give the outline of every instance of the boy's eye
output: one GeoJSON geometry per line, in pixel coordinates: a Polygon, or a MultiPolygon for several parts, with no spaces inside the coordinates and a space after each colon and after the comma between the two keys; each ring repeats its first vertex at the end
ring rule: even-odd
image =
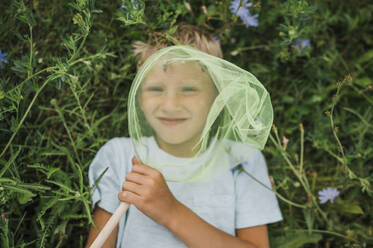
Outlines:
{"type": "Polygon", "coordinates": [[[164,90],[160,87],[150,87],[149,86],[148,91],[159,92],[163,91],[164,90]]]}
{"type": "Polygon", "coordinates": [[[192,87],[184,87],[183,90],[185,92],[190,92],[197,91],[197,89],[192,87]]]}

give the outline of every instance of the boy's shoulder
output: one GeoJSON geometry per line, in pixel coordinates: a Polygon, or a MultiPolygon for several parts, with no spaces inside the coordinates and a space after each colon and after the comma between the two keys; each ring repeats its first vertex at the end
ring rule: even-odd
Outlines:
{"type": "Polygon", "coordinates": [[[129,169],[131,165],[130,160],[133,156],[133,148],[131,139],[127,137],[114,137],[105,142],[103,146],[102,145],[96,154],[95,157],[90,166],[90,170],[95,171],[99,171],[104,169],[108,167],[115,172],[115,174],[119,173],[120,175],[129,169]]]}
{"type": "Polygon", "coordinates": [[[129,137],[114,137],[110,139],[103,145],[106,146],[126,146],[131,145],[131,138],[129,137]]]}
{"type": "Polygon", "coordinates": [[[114,137],[105,142],[103,146],[99,149],[106,153],[107,152],[112,153],[126,151],[128,152],[133,150],[131,138],[127,137],[114,137]]]}

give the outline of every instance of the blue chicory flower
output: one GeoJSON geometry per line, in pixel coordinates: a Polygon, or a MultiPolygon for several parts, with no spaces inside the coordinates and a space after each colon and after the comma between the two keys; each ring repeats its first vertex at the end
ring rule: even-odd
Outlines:
{"type": "Polygon", "coordinates": [[[339,195],[340,192],[336,188],[328,187],[318,192],[319,196],[320,203],[323,204],[329,201],[332,203],[333,203],[335,198],[339,195]]]}
{"type": "MultiPolygon", "coordinates": [[[[126,6],[126,4],[121,5],[120,9],[124,10],[126,13],[129,9],[138,10],[140,7],[140,2],[139,4],[138,0],[131,0],[131,2],[130,6],[126,6]]],[[[133,18],[133,15],[131,14],[128,16],[131,18],[133,18]]]]}
{"type": "Polygon", "coordinates": [[[241,1],[239,0],[234,0],[231,2],[230,9],[232,14],[237,14],[235,15],[240,16],[240,13],[244,15],[245,15],[248,10],[247,8],[253,5],[251,4],[253,3],[247,3],[247,0],[243,0],[241,4],[241,1]]]}
{"type": "Polygon", "coordinates": [[[257,19],[259,15],[257,14],[252,16],[248,8],[248,7],[252,6],[252,3],[248,3],[247,0],[243,0],[242,2],[239,0],[233,0],[231,3],[230,7],[231,13],[232,13],[238,16],[244,22],[246,27],[251,26],[258,26],[258,19],[257,19]]]}
{"type": "Polygon", "coordinates": [[[259,24],[258,19],[259,14],[254,14],[256,15],[248,15],[246,19],[244,21],[246,27],[251,26],[255,26],[256,28],[259,24]]]}
{"type": "Polygon", "coordinates": [[[4,58],[9,54],[5,52],[6,53],[2,53],[1,48],[0,50],[0,69],[4,68],[3,67],[2,63],[9,63],[7,62],[9,61],[4,58]]]}
{"type": "Polygon", "coordinates": [[[302,51],[308,47],[310,47],[311,46],[310,41],[310,39],[296,39],[294,44],[294,48],[298,50],[302,51]]]}
{"type": "MultiPolygon", "coordinates": [[[[137,1],[139,0],[131,0],[131,5],[134,9],[138,9],[140,6],[139,2],[137,1]]],[[[124,3],[120,8],[127,10],[127,7],[124,3]]]]}

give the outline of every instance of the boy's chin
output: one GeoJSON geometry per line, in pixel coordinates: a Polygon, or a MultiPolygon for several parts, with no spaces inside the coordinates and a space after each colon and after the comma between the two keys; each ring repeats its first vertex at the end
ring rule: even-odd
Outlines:
{"type": "Polygon", "coordinates": [[[161,142],[167,145],[180,145],[185,144],[186,140],[182,139],[175,139],[175,137],[169,137],[171,138],[166,137],[162,137],[161,140],[161,142]]]}
{"type": "Polygon", "coordinates": [[[184,137],[166,136],[159,136],[158,138],[157,136],[158,142],[158,143],[160,142],[166,145],[179,145],[177,146],[185,145],[189,144],[190,139],[186,138],[188,137],[184,137]]]}

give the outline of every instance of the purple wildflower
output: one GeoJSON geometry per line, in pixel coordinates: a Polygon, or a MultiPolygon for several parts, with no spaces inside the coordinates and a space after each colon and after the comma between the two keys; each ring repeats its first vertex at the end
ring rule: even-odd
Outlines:
{"type": "MultiPolygon", "coordinates": [[[[132,10],[138,10],[140,7],[140,5],[138,1],[136,0],[132,0],[128,3],[128,7],[126,4],[121,5],[120,9],[124,10],[124,12],[126,12],[132,10]]],[[[131,18],[135,17],[131,14],[129,14],[129,17],[131,18]]]]}
{"type": "MultiPolygon", "coordinates": [[[[130,7],[135,8],[133,9],[138,9],[140,6],[139,2],[136,0],[131,0],[130,3],[130,7]]],[[[126,4],[123,4],[120,8],[127,10],[127,8],[126,4]]]]}
{"type": "Polygon", "coordinates": [[[243,0],[241,6],[240,4],[240,0],[233,0],[231,3],[230,7],[231,13],[235,14],[236,15],[242,19],[242,20],[246,19],[247,16],[250,15],[248,8],[248,7],[252,6],[252,3],[247,3],[247,0],[243,0]]]}
{"type": "Polygon", "coordinates": [[[242,0],[242,2],[239,0],[233,0],[229,8],[230,8],[231,12],[232,13],[239,17],[244,22],[246,27],[251,26],[258,26],[258,19],[257,19],[259,15],[257,14],[252,16],[248,8],[248,7],[252,6],[252,3],[248,3],[247,0],[242,0]]]}
{"type": "Polygon", "coordinates": [[[214,40],[218,43],[220,43],[220,41],[218,37],[216,36],[214,36],[213,39],[214,40]]]}
{"type": "Polygon", "coordinates": [[[245,13],[245,11],[248,11],[248,7],[252,6],[252,3],[247,3],[247,0],[243,0],[241,4],[241,1],[239,0],[233,0],[231,3],[230,7],[231,13],[236,14],[238,15],[236,16],[241,16],[238,14],[241,10],[241,13],[245,13]]]}
{"type": "Polygon", "coordinates": [[[320,203],[323,204],[330,200],[331,203],[333,203],[335,198],[339,195],[340,192],[335,188],[329,187],[318,192],[319,196],[320,203]]]}
{"type": "Polygon", "coordinates": [[[258,18],[259,14],[254,14],[256,15],[248,15],[245,20],[243,20],[245,24],[246,27],[250,26],[254,26],[257,27],[259,25],[258,20],[258,18]]]}
{"type": "Polygon", "coordinates": [[[8,63],[8,61],[4,58],[9,54],[5,52],[6,53],[2,53],[1,48],[0,50],[0,69],[4,68],[3,67],[2,63],[8,63]]]}
{"type": "Polygon", "coordinates": [[[294,44],[294,48],[300,51],[302,51],[308,47],[310,47],[310,39],[296,39],[294,44]]]}

